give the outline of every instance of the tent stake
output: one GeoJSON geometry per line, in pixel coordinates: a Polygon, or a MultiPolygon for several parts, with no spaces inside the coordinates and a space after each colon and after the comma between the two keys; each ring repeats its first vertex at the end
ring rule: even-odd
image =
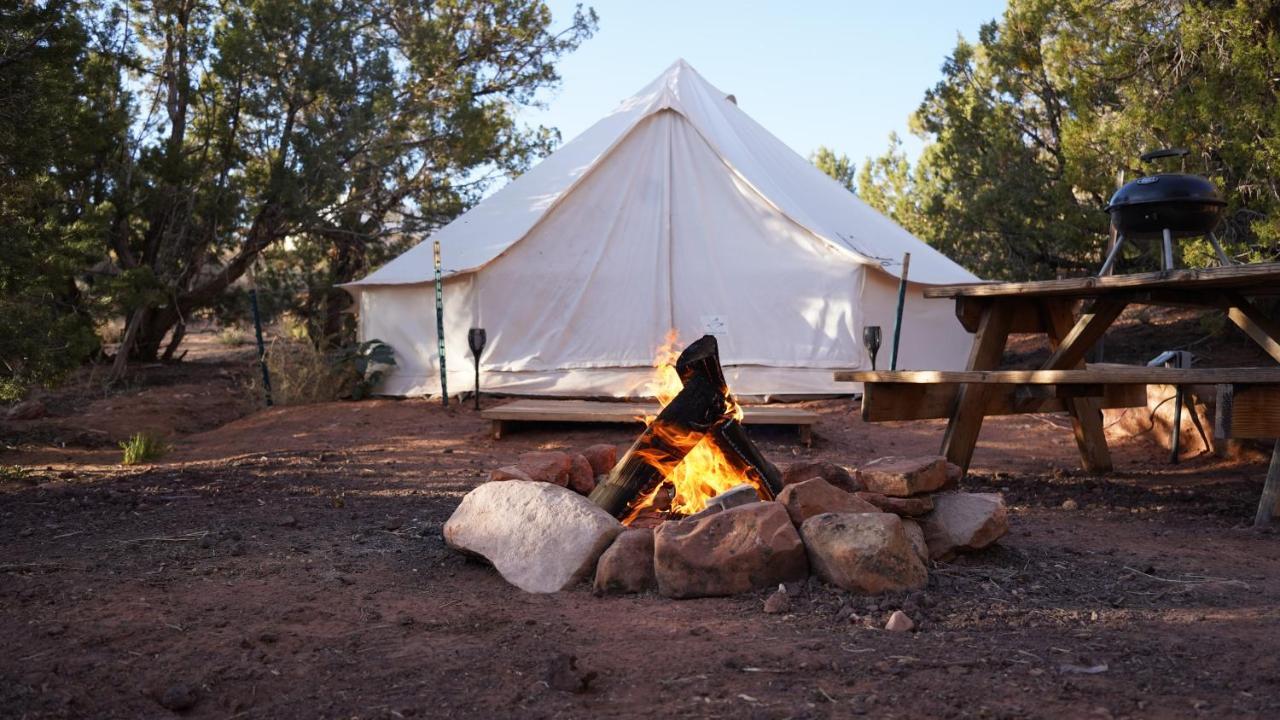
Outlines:
{"type": "Polygon", "coordinates": [[[447,384],[443,316],[441,246],[437,239],[434,244],[435,294],[438,348],[442,401],[442,405],[447,408],[449,403],[447,384]]]}
{"type": "Polygon", "coordinates": [[[258,359],[262,375],[266,407],[273,407],[272,392],[269,371],[265,355],[265,347],[256,287],[251,287],[249,294],[252,314],[255,330],[258,359]]]}
{"type": "Polygon", "coordinates": [[[891,371],[897,370],[899,347],[909,268],[910,253],[905,253],[903,260],[899,286],[891,356],[891,371]]]}

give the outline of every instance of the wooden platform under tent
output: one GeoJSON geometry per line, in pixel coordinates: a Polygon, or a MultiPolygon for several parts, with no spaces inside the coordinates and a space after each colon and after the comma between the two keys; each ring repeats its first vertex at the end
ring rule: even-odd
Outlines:
{"type": "MultiPolygon", "coordinates": [[[[657,415],[660,405],[652,402],[620,402],[562,399],[518,399],[504,404],[482,410],[481,417],[491,421],[493,437],[498,440],[516,423],[640,423],[645,416],[657,415]]],[[[769,405],[743,405],[744,415],[742,422],[746,425],[794,426],[802,443],[807,446],[811,444],[813,426],[819,416],[811,411],[797,408],[769,405]]]]}

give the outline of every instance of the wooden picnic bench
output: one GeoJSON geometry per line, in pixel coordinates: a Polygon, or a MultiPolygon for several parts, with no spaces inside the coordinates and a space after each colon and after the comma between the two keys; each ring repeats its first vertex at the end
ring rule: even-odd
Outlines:
{"type": "MultiPolygon", "coordinates": [[[[1101,408],[1146,405],[1146,384],[1213,385],[1219,390],[1215,434],[1220,438],[1280,438],[1280,367],[1250,368],[1180,368],[1086,365],[1085,357],[1127,306],[1137,304],[1224,309],[1231,320],[1280,363],[1280,323],[1260,311],[1250,297],[1280,294],[1280,262],[1194,270],[1180,269],[1141,274],[1012,283],[979,283],[926,288],[925,297],[955,299],[957,319],[975,335],[965,371],[836,372],[836,381],[864,382],[863,417],[875,421],[948,417],[941,453],[967,471],[985,415],[1067,411],[1085,469],[1102,474],[1113,469],[1103,430],[1101,408]],[[1011,333],[1044,333],[1051,343],[1051,356],[1036,370],[999,370],[1008,337],[1011,333]]],[[[1268,522],[1280,497],[1280,444],[1277,440],[1256,522],[1268,522]]]]}
{"type": "MultiPolygon", "coordinates": [[[[646,416],[656,416],[660,409],[657,403],[575,400],[520,399],[481,411],[481,417],[491,421],[493,437],[499,440],[512,423],[547,422],[592,423],[619,423],[642,422],[646,416]]],[[[772,425],[793,426],[797,429],[800,441],[807,446],[812,442],[812,425],[819,419],[816,413],[804,409],[765,405],[743,405],[744,416],[741,422],[745,425],[772,425]]]]}

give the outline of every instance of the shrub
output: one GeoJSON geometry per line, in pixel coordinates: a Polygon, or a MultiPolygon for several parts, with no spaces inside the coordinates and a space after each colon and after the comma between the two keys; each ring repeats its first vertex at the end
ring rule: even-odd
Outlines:
{"type": "Polygon", "coordinates": [[[247,333],[237,326],[227,326],[220,331],[217,336],[217,341],[221,344],[227,346],[237,346],[245,344],[249,341],[247,333]]]}
{"type": "MultiPolygon", "coordinates": [[[[360,400],[369,397],[388,371],[396,366],[392,347],[381,340],[371,340],[357,345],[340,348],[329,353],[319,350],[309,342],[278,339],[267,348],[266,359],[271,382],[273,403],[280,405],[296,405],[335,401],[339,399],[360,400]]],[[[255,373],[252,380],[254,393],[261,393],[261,377],[255,373]]]]}
{"type": "Polygon", "coordinates": [[[156,436],[145,432],[135,433],[129,440],[119,444],[123,452],[122,465],[135,465],[157,459],[169,451],[169,445],[156,436]]]}

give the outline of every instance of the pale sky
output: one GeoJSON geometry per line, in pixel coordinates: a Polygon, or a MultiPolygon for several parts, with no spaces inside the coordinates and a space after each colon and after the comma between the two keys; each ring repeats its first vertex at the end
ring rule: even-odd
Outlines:
{"type": "MultiPolygon", "coordinates": [[[[907,118],[918,106],[925,91],[940,80],[942,62],[953,51],[958,35],[976,41],[978,27],[1002,14],[1006,0],[907,0],[900,2],[813,0],[598,0],[582,4],[594,7],[599,15],[599,32],[558,65],[564,82],[558,91],[544,95],[548,109],[528,111],[522,117],[527,122],[558,127],[566,143],[658,75],[681,56],[713,85],[737,97],[739,107],[805,157],[821,144],[850,156],[860,169],[866,156],[877,156],[886,149],[890,132],[897,131],[913,158],[921,146],[907,131],[907,118]]],[[[576,1],[549,0],[559,28],[563,27],[576,1]]]]}

